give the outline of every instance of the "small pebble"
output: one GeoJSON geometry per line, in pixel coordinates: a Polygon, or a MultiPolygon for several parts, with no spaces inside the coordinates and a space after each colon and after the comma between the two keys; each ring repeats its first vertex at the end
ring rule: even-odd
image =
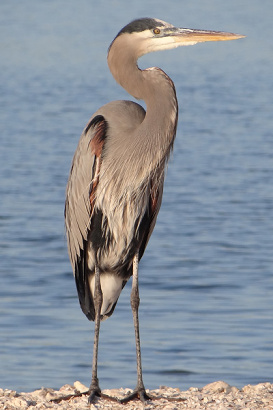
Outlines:
{"type": "Polygon", "coordinates": [[[74,386],[76,390],[82,393],[88,391],[88,387],[85,386],[85,385],[78,381],[76,381],[75,383],[74,381],[74,386]]]}

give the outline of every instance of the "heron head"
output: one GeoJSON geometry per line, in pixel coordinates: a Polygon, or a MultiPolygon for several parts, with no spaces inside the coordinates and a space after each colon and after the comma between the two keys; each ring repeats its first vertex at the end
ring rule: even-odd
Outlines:
{"type": "Polygon", "coordinates": [[[134,47],[137,58],[145,54],[156,51],[175,48],[181,46],[193,45],[200,42],[233,40],[245,37],[242,35],[226,32],[190,29],[184,28],[178,28],[168,23],[158,19],[150,18],[141,18],[131,22],[121,29],[111,44],[109,50],[118,37],[122,37],[134,47]]]}

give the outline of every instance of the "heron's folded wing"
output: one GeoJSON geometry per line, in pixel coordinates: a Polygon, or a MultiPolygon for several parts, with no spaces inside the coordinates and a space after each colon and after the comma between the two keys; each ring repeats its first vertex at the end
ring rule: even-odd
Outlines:
{"type": "Polygon", "coordinates": [[[91,296],[88,281],[88,275],[85,257],[85,250],[88,233],[90,227],[95,197],[95,192],[99,179],[99,175],[103,146],[106,134],[107,124],[103,116],[98,115],[90,120],[81,137],[73,159],[66,192],[65,213],[65,220],[69,255],[76,281],[81,307],[86,315],[92,315],[88,310],[92,308],[93,302],[89,300],[91,296]]]}

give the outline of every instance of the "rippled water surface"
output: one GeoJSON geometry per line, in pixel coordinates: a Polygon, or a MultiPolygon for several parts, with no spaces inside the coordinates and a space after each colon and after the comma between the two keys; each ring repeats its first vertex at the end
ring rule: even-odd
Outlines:
{"type": "MultiPolygon", "coordinates": [[[[239,32],[248,36],[244,40],[222,43],[209,43],[145,56],[140,62],[141,67],[157,65],[163,68],[175,82],[180,109],[177,137],[166,180],[163,204],[154,233],[140,267],[141,308],[140,313],[144,376],[146,386],[172,385],[185,389],[193,385],[200,386],[219,379],[238,386],[272,380],[273,353],[272,349],[273,267],[272,237],[273,223],[273,135],[273,92],[272,1],[264,0],[262,8],[255,0],[193,2],[174,1],[167,7],[164,1],[140,1],[130,4],[120,0],[95,5],[86,0],[76,2],[28,0],[24,2],[1,2],[0,7],[0,250],[0,387],[28,391],[42,386],[55,387],[78,380],[89,384],[92,353],[93,323],[88,322],[80,310],[66,248],[63,217],[65,188],[72,157],[81,131],[94,111],[108,101],[129,97],[112,79],[106,64],[107,47],[120,28],[135,17],[154,16],[181,26],[239,32]]],[[[99,357],[99,374],[101,387],[134,387],[136,379],[134,337],[129,301],[130,283],[122,293],[114,315],[102,324],[99,357]]]]}

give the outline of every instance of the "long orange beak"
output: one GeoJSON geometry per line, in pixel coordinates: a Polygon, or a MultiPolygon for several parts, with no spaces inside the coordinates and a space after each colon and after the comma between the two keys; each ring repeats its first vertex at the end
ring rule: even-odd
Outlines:
{"type": "Polygon", "coordinates": [[[174,29],[172,34],[174,41],[179,43],[187,45],[194,44],[201,42],[214,41],[222,41],[233,40],[245,37],[244,35],[236,34],[228,32],[215,31],[211,31],[191,29],[185,29],[174,29]]]}

